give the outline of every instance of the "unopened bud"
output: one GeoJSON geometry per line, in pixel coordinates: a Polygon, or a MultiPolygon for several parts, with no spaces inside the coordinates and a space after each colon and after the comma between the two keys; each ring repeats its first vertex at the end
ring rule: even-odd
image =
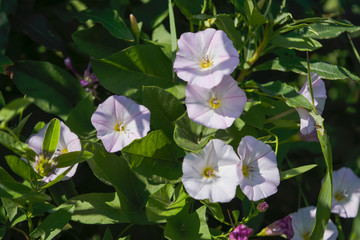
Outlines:
{"type": "Polygon", "coordinates": [[[269,206],[266,202],[262,202],[258,204],[257,207],[258,211],[261,212],[265,212],[269,207],[269,206]]]}
{"type": "Polygon", "coordinates": [[[132,14],[130,14],[130,21],[132,30],[137,40],[139,40],[140,32],[137,21],[134,15],[132,14]]]}

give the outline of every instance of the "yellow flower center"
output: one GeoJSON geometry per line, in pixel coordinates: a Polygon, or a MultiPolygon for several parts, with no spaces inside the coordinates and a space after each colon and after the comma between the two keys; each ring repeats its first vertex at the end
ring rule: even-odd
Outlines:
{"type": "Polygon", "coordinates": [[[116,123],[115,127],[114,128],[115,131],[122,132],[126,130],[124,129],[126,129],[124,124],[121,122],[120,123],[116,123]]]}
{"type": "Polygon", "coordinates": [[[210,103],[211,108],[215,109],[219,107],[220,107],[221,103],[220,99],[216,97],[211,98],[209,101],[209,105],[210,103]]]}
{"type": "Polygon", "coordinates": [[[64,148],[62,149],[60,154],[64,154],[69,152],[68,151],[67,148],[64,148]]]}
{"type": "Polygon", "coordinates": [[[204,68],[208,68],[212,65],[212,61],[207,57],[206,58],[202,58],[201,61],[201,67],[204,68]]]}
{"type": "Polygon", "coordinates": [[[302,236],[304,240],[310,240],[310,233],[307,233],[307,232],[302,235],[302,236]]]}
{"type": "Polygon", "coordinates": [[[249,177],[251,170],[247,165],[243,165],[242,168],[242,170],[244,177],[249,177]]]}
{"type": "Polygon", "coordinates": [[[36,159],[34,168],[37,173],[43,177],[48,176],[55,170],[56,166],[56,162],[52,159],[49,160],[42,155],[40,155],[36,157],[36,159]]]}
{"type": "Polygon", "coordinates": [[[334,195],[336,196],[334,196],[337,201],[340,202],[344,201],[346,197],[344,193],[340,192],[339,192],[334,195]]]}
{"type": "Polygon", "coordinates": [[[213,169],[210,167],[206,167],[205,169],[204,167],[203,174],[206,178],[211,178],[215,177],[215,173],[214,169],[213,169]]]}

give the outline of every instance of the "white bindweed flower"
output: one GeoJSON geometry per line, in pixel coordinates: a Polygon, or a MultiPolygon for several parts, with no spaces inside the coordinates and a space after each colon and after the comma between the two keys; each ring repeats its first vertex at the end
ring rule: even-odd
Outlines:
{"type": "Polygon", "coordinates": [[[189,195],[194,198],[199,200],[208,199],[212,202],[229,202],[235,197],[236,189],[238,184],[237,167],[239,160],[232,147],[217,139],[214,139],[209,141],[207,145],[197,154],[189,153],[184,157],[182,168],[183,173],[182,180],[184,186],[189,195]]]}
{"type": "MultiPolygon", "coordinates": [[[[327,96],[326,95],[326,90],[324,82],[321,77],[314,73],[311,73],[312,86],[313,90],[314,104],[318,114],[322,114],[327,96]]],[[[312,116],[310,115],[308,110],[301,107],[297,107],[296,109],[300,117],[300,130],[301,134],[306,135],[311,134],[315,129],[315,122],[312,116]]],[[[309,88],[308,78],[305,83],[301,89],[300,88],[299,94],[303,95],[311,104],[312,102],[311,96],[309,88]]]]}
{"type": "MultiPolygon", "coordinates": [[[[48,182],[52,181],[61,174],[65,172],[70,167],[60,168],[56,168],[56,161],[53,159],[61,154],[76,151],[81,151],[81,144],[79,139],[77,135],[70,131],[70,129],[60,120],[60,135],[56,151],[50,159],[43,156],[42,149],[43,141],[45,136],[46,130],[49,124],[47,124],[37,133],[30,136],[27,141],[29,147],[37,154],[35,158],[35,162],[31,162],[32,166],[37,173],[43,177],[41,181],[48,183],[48,182]]],[[[62,180],[66,180],[70,178],[75,174],[78,164],[75,164],[69,172],[65,176],[62,180]]]]}
{"type": "Polygon", "coordinates": [[[119,151],[136,139],[139,139],[147,135],[147,134],[150,129],[150,111],[144,106],[138,104],[132,100],[124,96],[118,96],[114,95],[105,100],[102,104],[100,104],[90,119],[97,132],[97,137],[102,141],[105,148],[108,152],[115,152],[119,151]]]}
{"type": "Polygon", "coordinates": [[[217,30],[210,28],[206,29],[206,30],[195,33],[188,32],[181,35],[178,44],[179,49],[176,55],[176,58],[174,62],[174,70],[177,74],[179,78],[192,84],[195,84],[202,87],[209,88],[216,86],[222,80],[223,76],[231,74],[239,63],[239,55],[232,42],[222,30],[217,30]]]}
{"type": "Polygon", "coordinates": [[[187,108],[187,112],[190,119],[197,123],[205,126],[209,128],[224,129],[230,127],[236,119],[240,116],[244,109],[247,98],[245,93],[242,89],[238,87],[237,82],[230,76],[225,76],[217,86],[210,88],[205,88],[192,84],[187,84],[186,91],[186,96],[185,103],[187,108]]]}
{"type": "Polygon", "coordinates": [[[257,201],[267,197],[277,192],[277,187],[280,182],[280,177],[277,165],[275,153],[270,146],[258,140],[251,136],[245,136],[241,141],[238,147],[237,151],[240,158],[240,162],[238,166],[239,184],[242,191],[251,201],[257,201]]]}
{"type": "Polygon", "coordinates": [[[333,197],[332,208],[331,212],[339,214],[340,217],[347,218],[353,218],[357,216],[359,206],[360,202],[360,180],[354,173],[350,168],[344,167],[336,171],[333,171],[333,197]]]}
{"type": "MultiPolygon", "coordinates": [[[[293,240],[309,240],[311,235],[311,233],[315,223],[316,209],[315,207],[311,206],[310,207],[306,207],[304,208],[298,209],[298,211],[289,215],[290,216],[292,217],[292,226],[294,231],[294,235],[292,239],[293,240]]],[[[336,240],[336,239],[338,235],[338,231],[336,227],[330,219],[324,233],[323,240],[336,240]]]]}

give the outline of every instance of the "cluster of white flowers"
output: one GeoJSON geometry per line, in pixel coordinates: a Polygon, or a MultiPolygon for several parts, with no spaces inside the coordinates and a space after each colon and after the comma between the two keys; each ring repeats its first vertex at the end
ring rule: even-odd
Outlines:
{"type": "MultiPolygon", "coordinates": [[[[203,31],[195,33],[183,33],[178,42],[179,47],[174,64],[174,69],[180,79],[187,81],[185,102],[189,118],[197,123],[210,128],[223,129],[230,127],[243,111],[247,100],[246,94],[238,85],[236,81],[230,76],[239,63],[239,55],[232,42],[223,31],[209,28],[203,31]]],[[[270,146],[250,136],[245,136],[241,141],[237,150],[238,156],[232,147],[217,139],[210,140],[208,144],[198,154],[190,153],[185,156],[183,163],[183,174],[182,181],[189,195],[196,199],[208,199],[212,202],[228,202],[235,197],[236,188],[239,184],[243,192],[250,200],[255,201],[265,198],[275,193],[280,181],[275,155],[270,146]]]]}

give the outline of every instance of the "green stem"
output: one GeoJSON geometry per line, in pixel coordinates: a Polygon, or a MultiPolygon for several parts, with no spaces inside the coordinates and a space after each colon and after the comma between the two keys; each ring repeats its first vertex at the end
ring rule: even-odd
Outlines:
{"type": "Polygon", "coordinates": [[[295,112],[295,108],[292,108],[288,110],[279,114],[274,116],[267,119],[266,119],[265,123],[269,123],[273,121],[274,120],[279,119],[288,115],[294,112],[295,112]]]}
{"type": "Polygon", "coordinates": [[[340,218],[338,214],[335,214],[335,221],[338,229],[339,235],[339,240],[345,240],[345,237],[341,223],[340,218]]]}
{"type": "Polygon", "coordinates": [[[25,238],[25,239],[30,240],[29,236],[22,230],[18,228],[13,226],[14,227],[9,227],[12,229],[22,234],[25,238]]]}

